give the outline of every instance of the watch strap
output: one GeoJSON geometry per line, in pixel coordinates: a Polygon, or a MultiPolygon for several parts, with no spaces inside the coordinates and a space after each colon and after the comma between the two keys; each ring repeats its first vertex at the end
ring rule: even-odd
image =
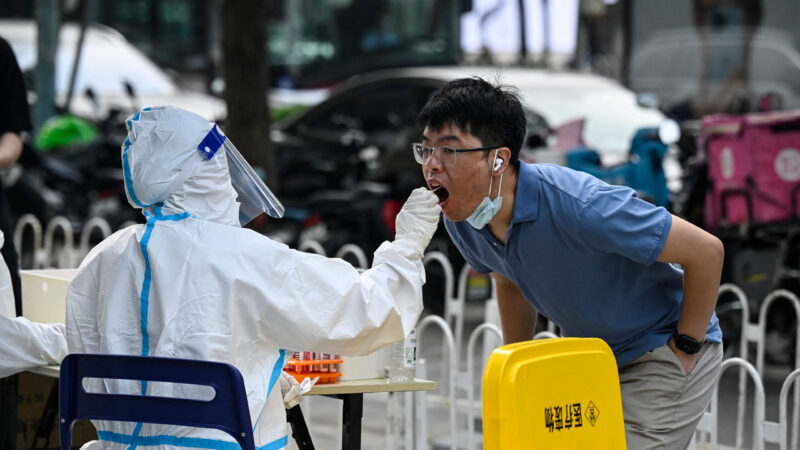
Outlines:
{"type": "Polygon", "coordinates": [[[673,340],[675,345],[677,349],[687,354],[695,354],[699,352],[704,341],[698,342],[697,340],[690,336],[682,334],[676,332],[673,336],[673,340]]]}

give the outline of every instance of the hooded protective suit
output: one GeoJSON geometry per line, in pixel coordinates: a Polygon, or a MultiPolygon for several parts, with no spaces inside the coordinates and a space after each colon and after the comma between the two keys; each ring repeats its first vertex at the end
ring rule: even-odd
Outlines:
{"type": "MultiPolygon", "coordinates": [[[[67,292],[66,334],[69,352],[133,354],[220,361],[235,365],[244,376],[257,449],[282,449],[287,443],[285,409],[277,381],[289,349],[305,349],[347,355],[365,354],[404,337],[414,325],[422,308],[421,294],[424,272],[420,256],[437,225],[439,210],[434,194],[415,191],[401,213],[396,241],[383,243],[375,253],[373,267],[362,274],[342,260],[299,252],[240,226],[237,195],[230,182],[225,152],[220,151],[211,159],[202,158],[196,148],[213,126],[198,116],[173,107],[144,110],[127,120],[129,132],[122,153],[128,202],[144,211],[148,224],[132,226],[116,232],[93,249],[80,266],[67,292]]],[[[99,439],[84,448],[238,448],[232,439],[221,431],[150,424],[95,421],[99,439]]],[[[204,398],[198,387],[119,380],[89,380],[91,391],[204,398]]]]}
{"type": "MultiPolygon", "coordinates": [[[[49,364],[58,364],[67,354],[64,325],[58,324],[46,324],[34,323],[23,317],[16,317],[15,302],[9,270],[4,260],[0,256],[0,341],[4,345],[0,345],[0,379],[27,369],[49,364]]],[[[4,243],[4,235],[0,231],[0,248],[4,243]]]]}

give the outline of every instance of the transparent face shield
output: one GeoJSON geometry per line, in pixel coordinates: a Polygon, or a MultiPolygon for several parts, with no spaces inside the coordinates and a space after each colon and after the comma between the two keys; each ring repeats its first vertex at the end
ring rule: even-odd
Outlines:
{"type": "Polygon", "coordinates": [[[261,179],[232,143],[225,136],[215,123],[212,128],[198,146],[200,153],[207,159],[211,159],[220,148],[224,148],[232,185],[238,195],[237,200],[240,204],[239,214],[240,224],[244,226],[263,212],[274,218],[282,218],[285,210],[281,203],[261,179]]]}

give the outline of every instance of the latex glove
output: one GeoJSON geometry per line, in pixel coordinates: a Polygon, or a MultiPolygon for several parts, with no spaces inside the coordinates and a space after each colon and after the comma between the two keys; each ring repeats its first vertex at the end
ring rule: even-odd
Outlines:
{"type": "Polygon", "coordinates": [[[292,376],[282,370],[279,379],[279,384],[284,403],[286,409],[290,409],[295,406],[298,405],[303,395],[310,390],[313,385],[317,381],[319,377],[312,378],[305,378],[301,384],[292,376]]]}
{"type": "Polygon", "coordinates": [[[441,206],[437,204],[440,199],[433,192],[425,187],[421,187],[412,191],[409,197],[396,217],[396,239],[405,239],[411,242],[421,257],[437,228],[441,211],[441,206]]]}

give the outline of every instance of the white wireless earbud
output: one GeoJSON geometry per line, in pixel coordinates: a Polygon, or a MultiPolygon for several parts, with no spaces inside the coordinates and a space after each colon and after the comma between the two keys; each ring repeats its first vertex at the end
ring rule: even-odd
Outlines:
{"type": "Polygon", "coordinates": [[[498,171],[500,167],[502,167],[504,160],[501,158],[497,158],[494,163],[493,171],[498,171]]]}

